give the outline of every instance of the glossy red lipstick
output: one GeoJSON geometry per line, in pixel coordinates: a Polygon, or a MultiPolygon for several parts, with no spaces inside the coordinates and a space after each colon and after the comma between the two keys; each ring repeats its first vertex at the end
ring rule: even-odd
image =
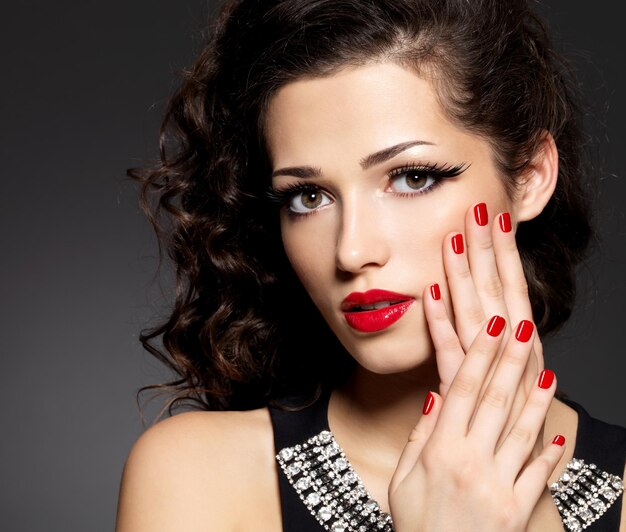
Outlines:
{"type": "Polygon", "coordinates": [[[379,289],[373,289],[364,293],[356,292],[351,293],[343,300],[341,307],[347,322],[354,329],[361,332],[376,332],[384,329],[398,321],[415,301],[414,297],[379,289]]]}

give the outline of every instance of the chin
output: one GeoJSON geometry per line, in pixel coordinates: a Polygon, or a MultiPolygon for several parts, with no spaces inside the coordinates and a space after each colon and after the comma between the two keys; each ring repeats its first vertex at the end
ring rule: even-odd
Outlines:
{"type": "Polygon", "coordinates": [[[345,348],[362,368],[374,374],[384,375],[411,372],[424,365],[431,365],[434,361],[434,351],[429,337],[417,342],[414,334],[410,339],[385,339],[382,334],[379,338],[365,339],[370,341],[369,345],[359,345],[353,341],[347,342],[340,338],[345,348]],[[414,343],[411,349],[406,349],[410,342],[414,343]]]}

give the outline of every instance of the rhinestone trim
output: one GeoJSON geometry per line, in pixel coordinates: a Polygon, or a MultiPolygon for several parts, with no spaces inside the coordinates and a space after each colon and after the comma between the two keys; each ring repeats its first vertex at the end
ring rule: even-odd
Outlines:
{"type": "Polygon", "coordinates": [[[381,511],[379,505],[369,494],[330,431],[324,430],[301,444],[283,448],[276,456],[279,465],[307,508],[325,530],[332,532],[393,532],[392,518],[389,514],[381,511]]]}
{"type": "Polygon", "coordinates": [[[601,470],[594,464],[587,464],[584,460],[573,458],[567,465],[558,482],[553,483],[550,487],[553,500],[561,516],[564,525],[568,531],[576,532],[585,529],[604,514],[624,491],[623,481],[617,476],[601,470]]]}
{"type": "MultiPolygon", "coordinates": [[[[368,493],[360,479],[330,431],[324,430],[301,444],[281,449],[276,456],[279,465],[309,511],[325,530],[332,532],[394,532],[391,515],[381,511],[379,505],[368,493]]],[[[567,531],[574,532],[584,530],[603,515],[624,491],[624,484],[620,477],[601,470],[594,464],[588,464],[582,459],[573,458],[567,465],[558,482],[550,486],[551,495],[567,531]]]]}

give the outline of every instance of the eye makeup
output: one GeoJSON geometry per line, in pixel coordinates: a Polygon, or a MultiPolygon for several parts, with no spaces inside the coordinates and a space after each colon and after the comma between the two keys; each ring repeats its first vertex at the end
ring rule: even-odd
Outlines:
{"type": "MultiPolygon", "coordinates": [[[[453,165],[442,165],[427,163],[409,163],[392,170],[387,174],[390,184],[397,181],[404,177],[405,183],[412,191],[401,191],[385,190],[398,197],[416,197],[432,191],[443,183],[445,179],[456,177],[465,171],[471,165],[464,163],[453,165]]],[[[285,208],[288,215],[296,218],[308,216],[316,212],[320,207],[309,209],[301,205],[302,210],[296,210],[289,204],[299,197],[303,198],[307,196],[312,197],[318,195],[332,197],[323,188],[313,184],[300,182],[289,184],[276,188],[270,187],[266,193],[266,198],[269,204],[279,209],[285,208]]],[[[329,205],[328,201],[321,206],[329,205]]]]}
{"type": "Polygon", "coordinates": [[[388,175],[391,181],[397,181],[404,176],[405,183],[412,190],[403,192],[395,190],[394,194],[401,197],[410,197],[427,193],[433,190],[442,183],[444,179],[456,177],[466,170],[470,166],[464,163],[454,166],[442,166],[431,164],[424,164],[410,163],[401,167],[394,169],[388,175]],[[423,186],[413,186],[425,181],[429,185],[423,184],[423,186]]]}

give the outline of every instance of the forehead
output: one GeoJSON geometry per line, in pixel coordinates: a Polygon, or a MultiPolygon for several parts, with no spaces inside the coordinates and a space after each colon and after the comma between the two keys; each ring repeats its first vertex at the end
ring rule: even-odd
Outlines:
{"type": "Polygon", "coordinates": [[[295,164],[310,162],[312,157],[327,154],[358,157],[381,148],[410,140],[424,140],[440,146],[444,142],[450,147],[478,140],[473,135],[453,123],[445,116],[432,83],[406,68],[390,62],[346,68],[330,76],[298,80],[282,87],[271,100],[266,118],[266,139],[272,165],[295,164]]]}

